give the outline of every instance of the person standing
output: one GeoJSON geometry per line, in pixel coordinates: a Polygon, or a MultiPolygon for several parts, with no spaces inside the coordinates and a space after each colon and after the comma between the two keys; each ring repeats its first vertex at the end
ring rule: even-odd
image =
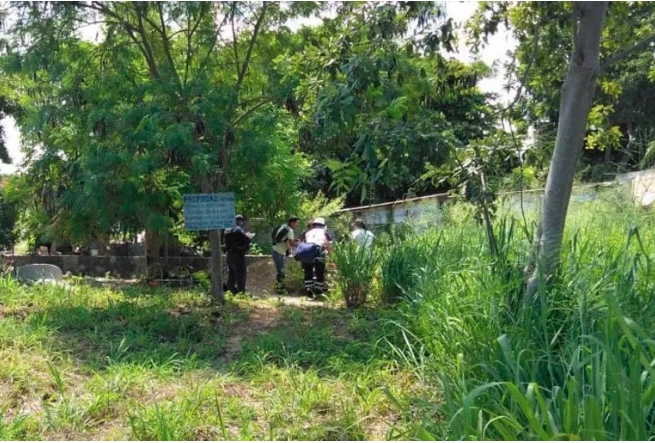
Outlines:
{"type": "Polygon", "coordinates": [[[277,290],[278,294],[285,292],[284,283],[285,275],[284,270],[286,258],[289,254],[290,249],[294,247],[297,243],[294,232],[298,227],[298,218],[294,216],[289,218],[288,222],[275,229],[272,235],[272,256],[276,269],[276,274],[277,290]]]}
{"type": "Polygon", "coordinates": [[[351,234],[352,239],[360,246],[370,251],[375,236],[372,232],[366,229],[366,225],[362,219],[356,219],[353,223],[353,230],[351,234]]]}
{"type": "Polygon", "coordinates": [[[250,246],[251,239],[254,235],[244,230],[245,218],[241,215],[235,216],[235,227],[225,234],[225,242],[227,254],[228,274],[227,289],[234,294],[245,294],[247,271],[246,254],[250,246]]]}
{"type": "Polygon", "coordinates": [[[310,228],[303,236],[303,243],[314,247],[317,252],[313,258],[302,262],[304,273],[304,282],[305,290],[310,299],[314,299],[317,294],[322,294],[327,291],[326,278],[326,257],[332,250],[332,242],[330,237],[326,230],[326,224],[324,219],[320,217],[312,221],[310,228]]]}

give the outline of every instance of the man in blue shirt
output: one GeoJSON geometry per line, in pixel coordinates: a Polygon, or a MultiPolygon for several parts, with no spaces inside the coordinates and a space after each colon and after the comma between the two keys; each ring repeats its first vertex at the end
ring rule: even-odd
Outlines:
{"type": "Polygon", "coordinates": [[[236,226],[225,234],[225,242],[227,254],[228,273],[227,290],[234,294],[245,293],[247,268],[246,261],[246,254],[250,246],[250,242],[254,234],[246,232],[243,228],[246,219],[241,215],[236,215],[235,220],[236,226]]]}

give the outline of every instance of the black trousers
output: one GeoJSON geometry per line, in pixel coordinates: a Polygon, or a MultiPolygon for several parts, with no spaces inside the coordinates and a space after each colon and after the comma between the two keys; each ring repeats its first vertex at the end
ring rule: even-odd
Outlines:
{"type": "Polygon", "coordinates": [[[227,290],[234,294],[241,293],[245,293],[246,285],[247,268],[246,263],[246,254],[241,252],[228,251],[227,256],[228,271],[227,290]]]}
{"type": "Polygon", "coordinates": [[[326,268],[326,263],[324,258],[319,258],[310,263],[303,263],[304,277],[304,283],[305,289],[308,293],[312,293],[316,292],[320,293],[324,293],[327,288],[325,280],[326,268]],[[314,283],[314,276],[316,277],[316,281],[314,283]]]}

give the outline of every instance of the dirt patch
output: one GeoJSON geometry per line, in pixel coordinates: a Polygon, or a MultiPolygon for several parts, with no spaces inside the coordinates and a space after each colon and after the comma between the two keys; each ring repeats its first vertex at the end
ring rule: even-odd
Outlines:
{"type": "Polygon", "coordinates": [[[262,304],[254,304],[250,312],[248,321],[237,324],[229,329],[229,334],[223,353],[219,359],[220,362],[230,362],[240,352],[243,342],[274,329],[280,320],[281,314],[281,310],[279,307],[262,304]]]}
{"type": "Polygon", "coordinates": [[[0,410],[5,410],[9,409],[10,414],[11,413],[11,409],[15,404],[15,400],[12,388],[10,384],[3,380],[0,380],[0,410]]]}
{"type": "Polygon", "coordinates": [[[254,262],[248,266],[247,283],[247,291],[256,295],[265,294],[272,291],[274,288],[276,275],[275,266],[272,260],[259,260],[261,261],[254,262]]]}
{"type": "Polygon", "coordinates": [[[10,307],[0,306],[0,319],[8,318],[11,317],[15,318],[19,320],[24,320],[30,315],[36,312],[37,310],[35,307],[31,306],[11,308],[10,307]]]}
{"type": "Polygon", "coordinates": [[[276,295],[270,297],[270,300],[277,300],[280,305],[306,306],[308,306],[317,303],[314,301],[308,301],[306,297],[302,296],[296,296],[286,295],[282,296],[276,295]]]}
{"type": "Polygon", "coordinates": [[[82,436],[85,439],[92,439],[96,441],[123,440],[128,440],[130,436],[129,429],[119,423],[111,422],[113,423],[105,423],[94,429],[86,435],[82,436]]]}

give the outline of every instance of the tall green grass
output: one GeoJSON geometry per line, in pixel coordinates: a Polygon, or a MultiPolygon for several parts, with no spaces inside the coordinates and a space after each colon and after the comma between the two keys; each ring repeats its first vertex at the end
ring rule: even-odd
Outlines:
{"type": "Polygon", "coordinates": [[[375,251],[364,248],[353,241],[347,241],[339,245],[335,250],[332,259],[336,265],[338,274],[336,280],[339,289],[344,298],[347,307],[352,308],[358,308],[365,305],[372,285],[376,270],[377,258],[375,251]]]}
{"type": "Polygon", "coordinates": [[[523,269],[535,214],[528,214],[527,224],[520,215],[501,211],[494,227],[499,246],[498,254],[491,255],[482,229],[466,217],[413,239],[411,235],[387,246],[382,266],[382,286],[394,297],[402,296],[405,301],[398,306],[404,319],[398,324],[403,338],[388,342],[400,361],[415,368],[426,383],[440,387],[444,402],[420,406],[424,423],[404,438],[529,440],[564,439],[649,439],[655,436],[655,382],[655,323],[655,245],[652,238],[653,214],[624,204],[620,196],[610,194],[595,201],[571,207],[563,248],[561,272],[549,287],[542,288],[530,309],[523,306],[523,269]]]}

